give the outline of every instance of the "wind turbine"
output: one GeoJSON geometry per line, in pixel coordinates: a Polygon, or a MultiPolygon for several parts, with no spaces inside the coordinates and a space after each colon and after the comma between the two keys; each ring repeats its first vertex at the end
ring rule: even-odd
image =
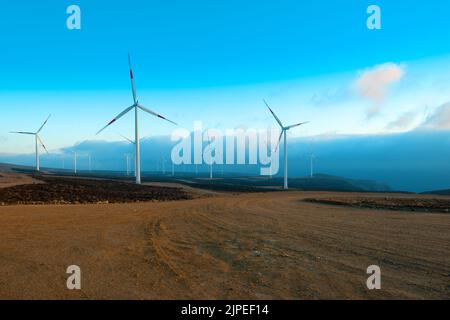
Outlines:
{"type": "Polygon", "coordinates": [[[74,156],[74,173],[76,176],[77,172],[77,153],[76,151],[72,151],[72,152],[74,156]]]}
{"type": "Polygon", "coordinates": [[[48,155],[48,152],[39,135],[39,134],[48,121],[51,115],[48,116],[48,117],[41,126],[36,132],[10,132],[15,134],[34,135],[35,137],[35,144],[36,164],[36,171],[39,172],[40,170],[39,148],[40,143],[48,155]]]}
{"type": "Polygon", "coordinates": [[[313,178],[313,161],[315,157],[315,156],[312,152],[310,155],[310,177],[313,178]]]}
{"type": "MultiPolygon", "coordinates": [[[[213,161],[211,156],[211,162],[209,166],[209,179],[212,180],[213,178],[213,161]]],[[[209,142],[213,141],[211,140],[211,136],[209,135],[209,131],[207,131],[207,136],[208,142],[209,142]]]]}
{"type": "Polygon", "coordinates": [[[131,61],[130,55],[128,55],[128,59],[130,71],[131,85],[133,100],[134,102],[132,106],[128,107],[120,113],[105,126],[101,130],[97,132],[97,135],[109,126],[122,117],[130,111],[134,109],[135,113],[135,144],[136,178],[136,184],[141,184],[140,154],[139,126],[138,118],[139,116],[139,110],[141,110],[162,119],[170,122],[176,125],[176,123],[151,110],[146,108],[140,104],[137,98],[135,85],[134,78],[132,70],[131,61]]]}
{"type": "Polygon", "coordinates": [[[125,154],[124,155],[124,156],[126,160],[126,175],[129,176],[129,170],[130,172],[129,165],[129,156],[131,156],[127,153],[125,154]]]}
{"type": "MultiPolygon", "coordinates": [[[[127,137],[121,134],[119,134],[119,135],[130,143],[130,144],[135,145],[135,144],[136,143],[127,137]]],[[[134,160],[135,163],[134,164],[134,175],[136,178],[136,157],[134,160]]],[[[127,168],[128,168],[129,167],[128,162],[128,157],[129,155],[128,154],[126,155],[127,159],[127,168]]],[[[129,170],[127,169],[127,171],[128,172],[129,170]]],[[[128,173],[126,174],[129,175],[128,173]]]]}
{"type": "Polygon", "coordinates": [[[283,187],[286,191],[288,188],[288,168],[287,147],[287,131],[295,127],[297,127],[310,122],[303,122],[288,126],[285,127],[270,107],[265,100],[263,100],[265,104],[281,128],[281,131],[277,144],[275,151],[278,147],[280,143],[282,137],[284,134],[284,185],[283,187]]]}
{"type": "Polygon", "coordinates": [[[91,171],[91,157],[90,153],[87,153],[86,155],[88,158],[88,167],[90,173],[91,171]]]}
{"type": "Polygon", "coordinates": [[[88,171],[91,172],[92,170],[92,163],[91,154],[87,152],[85,153],[79,153],[76,151],[72,151],[72,152],[74,155],[74,172],[76,175],[77,171],[78,157],[86,157],[88,161],[88,171]]]}
{"type": "Polygon", "coordinates": [[[210,165],[210,172],[209,179],[213,179],[213,173],[212,162],[210,165]]]}

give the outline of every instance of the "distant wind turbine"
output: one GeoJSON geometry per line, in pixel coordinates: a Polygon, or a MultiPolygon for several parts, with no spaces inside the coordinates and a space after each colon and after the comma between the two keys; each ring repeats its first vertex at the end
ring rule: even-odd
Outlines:
{"type": "MultiPolygon", "coordinates": [[[[130,144],[135,145],[135,141],[133,141],[127,137],[121,134],[119,134],[123,139],[127,140],[130,144]]],[[[134,175],[136,178],[136,157],[134,160],[134,175]]],[[[129,165],[128,164],[128,156],[130,155],[127,155],[127,169],[129,165]]],[[[128,172],[127,175],[129,175],[128,172]]]]}
{"type": "Polygon", "coordinates": [[[295,127],[297,127],[310,122],[303,122],[288,126],[285,127],[270,107],[265,100],[263,100],[265,104],[281,128],[281,132],[275,149],[276,151],[280,143],[282,137],[284,134],[284,186],[283,188],[287,190],[288,188],[288,168],[287,147],[287,131],[295,127]]]}
{"type": "Polygon", "coordinates": [[[91,157],[90,153],[86,153],[85,155],[88,159],[88,169],[90,173],[91,171],[91,157]]]}
{"type": "MultiPolygon", "coordinates": [[[[212,180],[213,178],[213,160],[211,155],[211,162],[209,166],[209,179],[212,180]]],[[[209,131],[207,131],[207,137],[209,142],[213,141],[211,140],[211,136],[209,135],[209,131]]]]}
{"type": "Polygon", "coordinates": [[[211,166],[213,166],[211,162],[210,167],[210,174],[209,179],[213,179],[213,167],[211,166]]]}
{"type": "Polygon", "coordinates": [[[313,171],[313,163],[315,156],[312,152],[310,155],[310,176],[312,179],[314,174],[313,171]]]}
{"type": "Polygon", "coordinates": [[[139,103],[137,98],[135,85],[134,78],[132,70],[131,61],[130,55],[128,55],[128,59],[130,71],[131,84],[133,99],[134,102],[132,106],[128,107],[120,113],[113,119],[103,128],[97,132],[97,135],[109,126],[115,122],[129,112],[129,111],[134,110],[135,112],[135,148],[136,170],[136,184],[141,184],[140,152],[139,127],[138,117],[139,115],[139,109],[150,114],[162,119],[170,122],[176,125],[176,123],[151,110],[146,108],[139,103]]]}
{"type": "Polygon", "coordinates": [[[80,153],[75,151],[71,151],[74,153],[74,171],[76,175],[77,171],[78,157],[86,157],[88,161],[88,171],[91,172],[92,170],[92,163],[91,154],[87,152],[85,153],[80,153]]]}
{"type": "Polygon", "coordinates": [[[129,162],[129,158],[130,154],[127,153],[125,154],[124,155],[126,162],[126,175],[129,176],[130,169],[129,162]]]}
{"type": "Polygon", "coordinates": [[[26,132],[20,131],[22,132],[10,132],[15,134],[34,135],[35,137],[35,144],[36,164],[36,171],[39,172],[40,170],[40,166],[39,149],[39,145],[40,143],[48,155],[48,152],[39,135],[39,134],[48,121],[51,115],[48,116],[48,117],[41,126],[36,132],[26,132]]]}
{"type": "Polygon", "coordinates": [[[72,151],[72,152],[74,156],[74,173],[76,176],[77,172],[77,153],[76,151],[72,151]]]}

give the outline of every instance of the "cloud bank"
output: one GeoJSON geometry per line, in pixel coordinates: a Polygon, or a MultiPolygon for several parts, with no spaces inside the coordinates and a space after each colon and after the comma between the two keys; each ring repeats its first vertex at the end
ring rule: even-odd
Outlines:
{"type": "Polygon", "coordinates": [[[450,102],[448,102],[436,108],[433,113],[428,116],[425,120],[422,126],[424,128],[428,129],[443,130],[450,129],[450,102]]]}
{"type": "MultiPolygon", "coordinates": [[[[289,146],[289,177],[309,176],[310,171],[310,152],[313,151],[316,157],[314,161],[315,172],[357,179],[366,179],[379,181],[387,184],[396,190],[415,191],[425,191],[450,188],[450,130],[417,130],[403,133],[385,135],[338,136],[330,137],[317,137],[312,144],[310,138],[304,139],[300,138],[290,139],[289,146]]],[[[86,141],[77,145],[63,149],[59,154],[42,155],[40,164],[44,167],[64,168],[70,171],[73,167],[72,149],[78,151],[77,166],[79,170],[88,170],[88,158],[84,155],[88,153],[92,156],[92,170],[126,170],[125,153],[134,154],[133,146],[125,142],[86,141]]],[[[142,139],[142,170],[147,171],[161,171],[165,160],[165,170],[171,171],[170,154],[173,143],[168,136],[142,139]]],[[[243,174],[259,174],[261,168],[257,165],[217,165],[215,170],[243,174]]],[[[25,155],[0,155],[0,162],[6,162],[34,166],[34,153],[25,155]]],[[[195,172],[196,165],[180,165],[175,167],[175,172],[195,172]]],[[[210,166],[202,165],[197,168],[206,176],[210,166]]],[[[283,145],[280,145],[280,159],[282,159],[283,145]]],[[[283,172],[281,160],[279,174],[283,172]]]]}

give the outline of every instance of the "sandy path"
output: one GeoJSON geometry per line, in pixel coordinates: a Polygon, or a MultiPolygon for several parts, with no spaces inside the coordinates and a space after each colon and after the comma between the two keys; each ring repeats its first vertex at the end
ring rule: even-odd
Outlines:
{"type": "Polygon", "coordinates": [[[330,193],[289,192],[281,193],[247,194],[172,202],[106,205],[35,206],[0,207],[0,298],[30,298],[34,299],[61,298],[139,299],[220,298],[281,299],[351,298],[450,298],[450,215],[395,212],[339,207],[301,202],[302,197],[330,196],[330,193]],[[382,291],[368,291],[365,286],[367,265],[378,264],[382,270],[382,291]],[[66,289],[66,266],[78,264],[82,270],[82,291],[70,291],[66,289]]]}
{"type": "Polygon", "coordinates": [[[39,183],[43,183],[43,182],[32,178],[31,176],[23,174],[18,173],[14,173],[0,172],[0,188],[5,188],[14,186],[19,185],[32,184],[39,183]]]}

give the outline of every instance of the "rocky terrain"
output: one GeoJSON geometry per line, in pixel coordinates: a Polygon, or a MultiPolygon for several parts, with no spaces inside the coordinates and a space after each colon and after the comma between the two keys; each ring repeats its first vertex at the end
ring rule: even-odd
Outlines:
{"type": "Polygon", "coordinates": [[[82,204],[93,203],[97,204],[106,203],[118,203],[152,201],[166,201],[186,199],[191,198],[188,194],[180,188],[162,187],[139,185],[127,182],[109,180],[93,179],[81,179],[41,176],[32,180],[39,181],[39,183],[23,184],[0,188],[0,205],[29,204],[82,204]]]}
{"type": "Polygon", "coordinates": [[[400,211],[423,212],[448,213],[450,212],[450,198],[435,198],[413,197],[396,197],[390,196],[386,197],[369,196],[364,197],[320,198],[316,199],[310,198],[303,200],[308,202],[335,205],[355,207],[363,208],[378,209],[400,211]]]}

